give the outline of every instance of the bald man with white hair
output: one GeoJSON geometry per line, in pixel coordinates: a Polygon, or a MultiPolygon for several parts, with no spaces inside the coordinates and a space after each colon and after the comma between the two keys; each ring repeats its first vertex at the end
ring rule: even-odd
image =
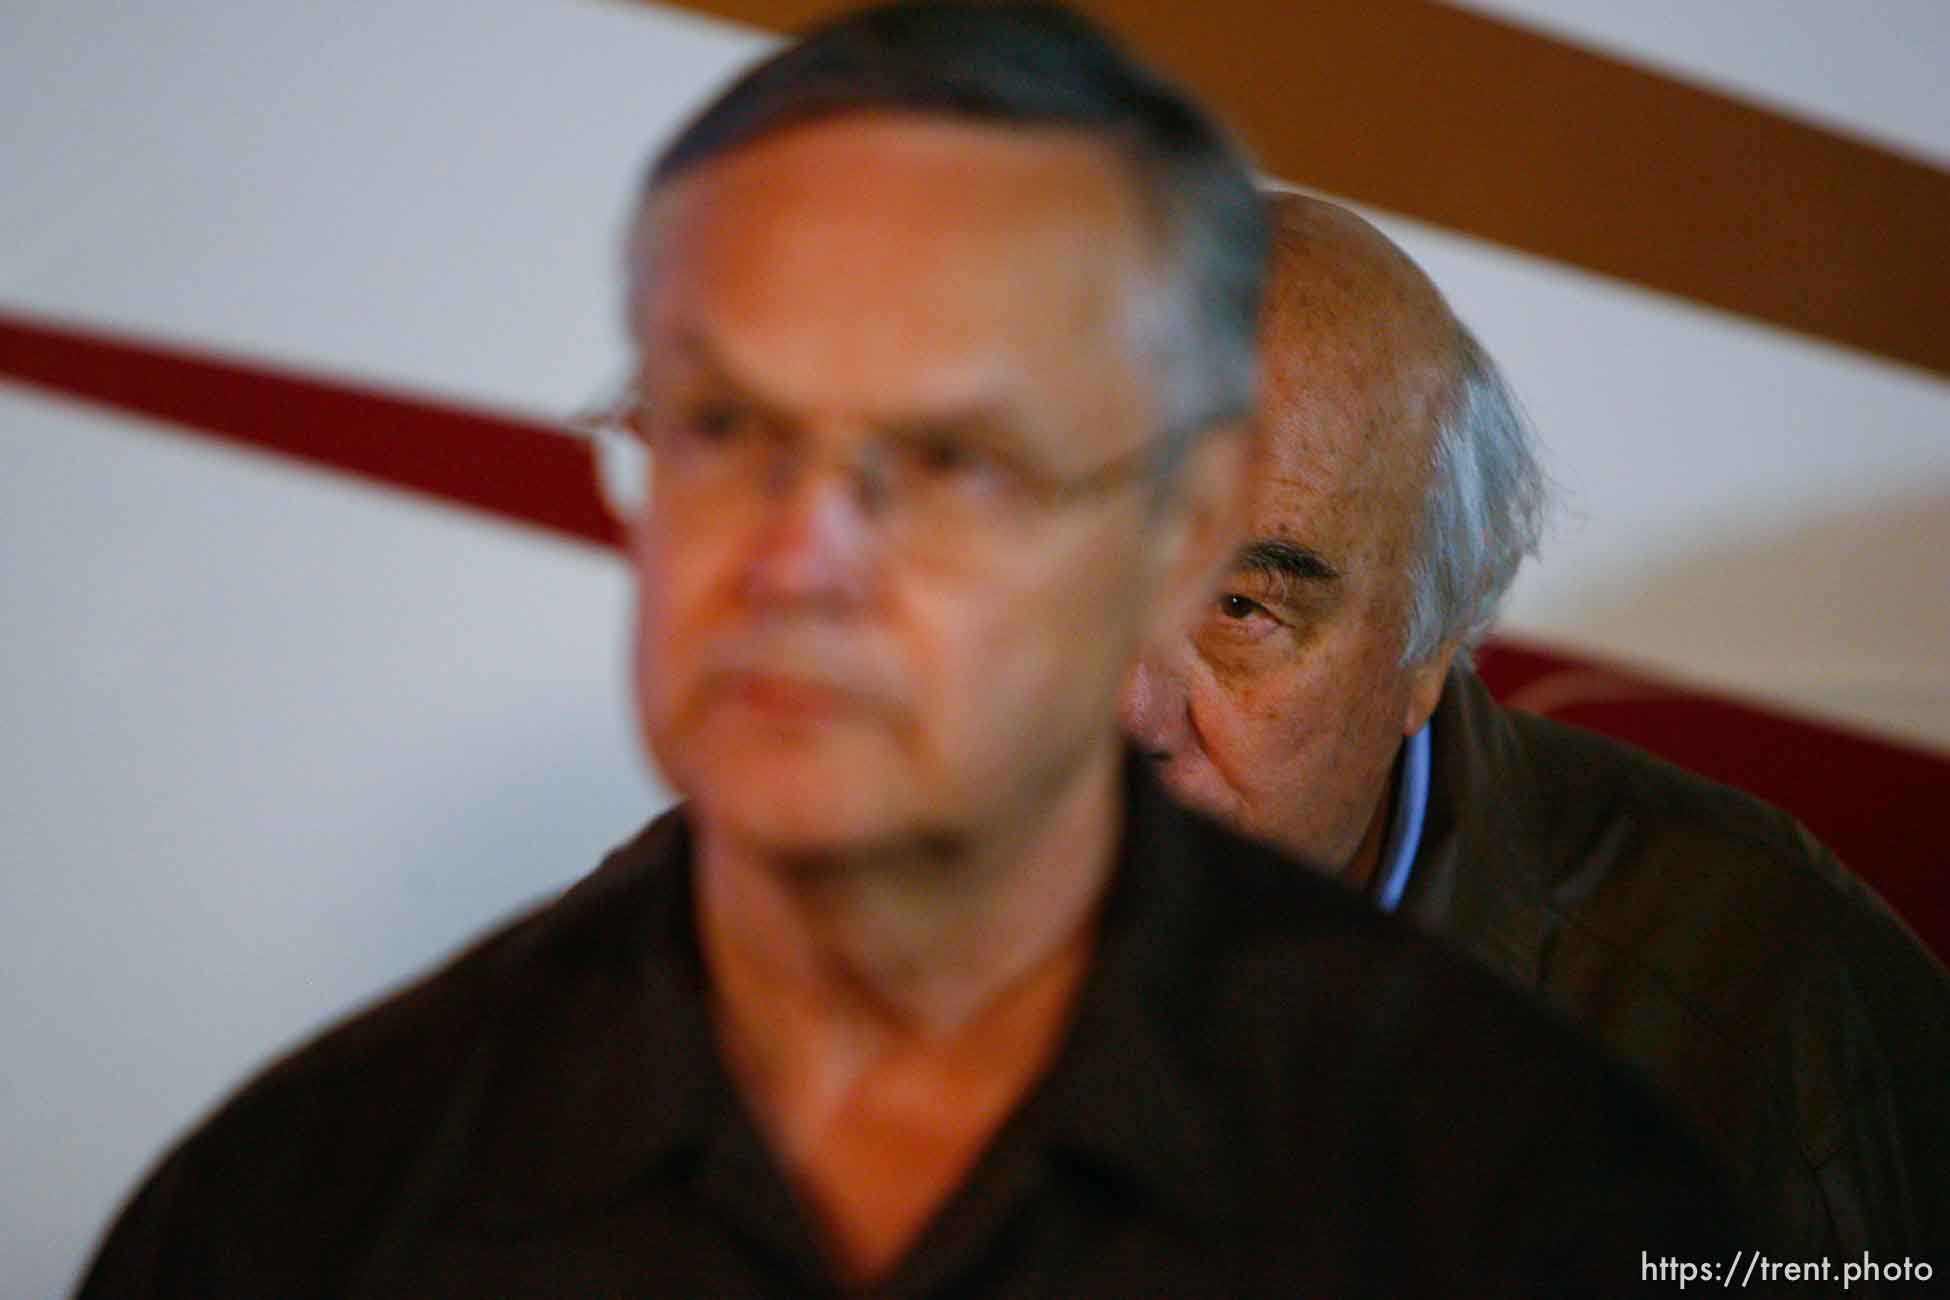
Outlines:
{"type": "Polygon", "coordinates": [[[1467,662],[1540,530],[1547,496],[1528,431],[1497,369],[1424,273],[1379,231],[1346,209],[1292,192],[1271,198],[1275,244],[1263,320],[1266,376],[1246,535],[1231,574],[1190,635],[1151,649],[1132,676],[1124,702],[1125,725],[1177,795],[1324,868],[1546,999],[1617,1056],[1639,1066],[1711,1139],[1745,1188],[1750,1204],[1809,1258],[1922,1250],[1950,1243],[1950,976],[1876,896],[1786,814],[1615,742],[1498,706],[1467,662]]]}

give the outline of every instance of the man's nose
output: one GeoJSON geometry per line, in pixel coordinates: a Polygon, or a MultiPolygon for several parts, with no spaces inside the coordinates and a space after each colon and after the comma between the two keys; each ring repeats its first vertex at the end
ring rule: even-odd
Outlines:
{"type": "Polygon", "coordinates": [[[1182,747],[1187,731],[1186,713],[1187,697],[1183,673],[1171,656],[1153,651],[1137,661],[1127,678],[1120,705],[1120,718],[1124,729],[1142,752],[1153,758],[1169,758],[1182,747]]]}
{"type": "Polygon", "coordinates": [[[745,593],[752,599],[768,602],[843,608],[859,605],[868,595],[878,537],[869,502],[849,465],[807,465],[766,495],[758,507],[764,514],[744,567],[745,593]]]}

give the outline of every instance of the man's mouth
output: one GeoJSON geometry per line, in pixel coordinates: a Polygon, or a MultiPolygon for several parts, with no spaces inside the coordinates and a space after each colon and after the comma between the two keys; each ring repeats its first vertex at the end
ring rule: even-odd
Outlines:
{"type": "Polygon", "coordinates": [[[786,719],[813,721],[864,711],[868,702],[856,692],[825,682],[787,675],[755,672],[738,672],[726,676],[721,683],[722,692],[741,706],[763,714],[786,719]]]}

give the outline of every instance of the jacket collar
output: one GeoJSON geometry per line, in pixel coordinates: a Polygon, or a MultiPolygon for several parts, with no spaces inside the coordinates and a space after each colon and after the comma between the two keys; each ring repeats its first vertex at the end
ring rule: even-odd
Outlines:
{"type": "Polygon", "coordinates": [[[1429,931],[1467,936],[1472,955],[1523,987],[1537,986],[1549,924],[1546,875],[1539,852],[1547,840],[1547,810],[1541,806],[1529,758],[1506,714],[1472,670],[1458,667],[1450,672],[1434,717],[1431,787],[1422,845],[1399,913],[1429,931]]]}

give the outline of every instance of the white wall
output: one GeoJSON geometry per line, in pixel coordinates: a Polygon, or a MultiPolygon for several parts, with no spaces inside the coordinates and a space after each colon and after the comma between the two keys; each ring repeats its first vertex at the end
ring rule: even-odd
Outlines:
{"type": "Polygon", "coordinates": [[[1538,562],[1520,574],[1505,612],[1508,629],[1718,686],[1828,720],[1950,749],[1950,387],[1944,381],[1384,216],[1380,221],[1431,273],[1505,368],[1540,429],[1559,489],[1559,515],[1538,562]]]}
{"type": "MultiPolygon", "coordinates": [[[[1641,663],[1823,718],[1950,749],[1950,382],[1403,221],[1382,222],[1426,266],[1505,366],[1549,444],[1565,507],[1542,560],[1520,578],[1507,611],[1509,629],[1641,663]]],[[[1950,7],[1933,0],[1881,0],[1869,7],[1820,0],[1633,0],[1468,0],[1466,6],[1784,111],[1940,166],[1950,166],[1950,7]]]]}
{"type": "MultiPolygon", "coordinates": [[[[638,761],[620,676],[627,588],[610,556],[0,385],[0,1043],[0,1296],[49,1296],[66,1288],[109,1213],[164,1142],[278,1046],[404,976],[522,902],[576,877],[666,800],[638,761]]],[[[756,44],[752,39],[623,6],[446,0],[390,5],[14,0],[0,36],[0,302],[536,412],[571,410],[614,376],[622,358],[611,275],[617,222],[648,146],[756,44]]]]}
{"type": "MultiPolygon", "coordinates": [[[[116,1201],[166,1141],[270,1051],[404,976],[509,909],[576,876],[666,798],[637,760],[620,681],[626,586],[609,556],[0,385],[0,1043],[0,1295],[39,1296],[65,1287],[116,1201]]],[[[607,4],[439,0],[381,6],[13,0],[0,44],[0,301],[527,411],[572,409],[621,363],[611,272],[616,225],[644,155],[759,40],[667,13],[607,4]]],[[[1542,425],[1575,508],[1513,602],[1518,625],[1949,745],[1950,386],[1411,225],[1388,222],[1500,354],[1542,425]]],[[[1899,62],[1910,36],[1887,22],[1853,35],[1899,62]]],[[[1806,70],[1784,63],[1783,98],[1809,88],[1806,70]]]]}

